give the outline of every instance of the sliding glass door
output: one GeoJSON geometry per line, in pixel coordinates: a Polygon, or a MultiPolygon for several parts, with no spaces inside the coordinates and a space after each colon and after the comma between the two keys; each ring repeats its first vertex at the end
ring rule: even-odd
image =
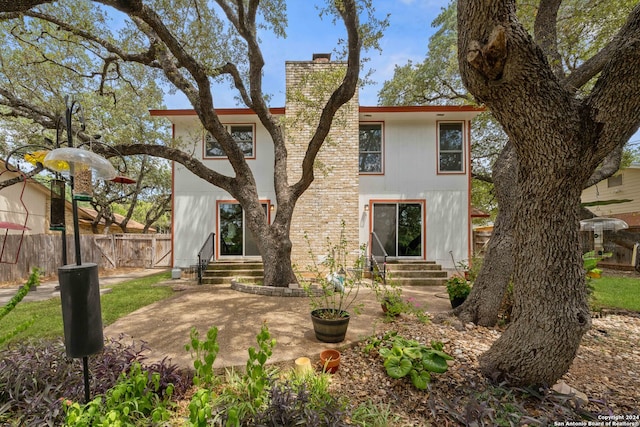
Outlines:
{"type": "MultiPolygon", "coordinates": [[[[219,240],[220,256],[233,256],[237,257],[248,256],[260,256],[253,234],[245,225],[244,213],[240,204],[231,202],[229,203],[220,203],[218,211],[219,219],[219,240]]],[[[265,214],[267,214],[267,204],[262,204],[265,214]]]]}
{"type": "Polygon", "coordinates": [[[381,242],[388,256],[393,257],[423,257],[423,203],[399,203],[373,203],[373,230],[376,234],[381,242]]]}

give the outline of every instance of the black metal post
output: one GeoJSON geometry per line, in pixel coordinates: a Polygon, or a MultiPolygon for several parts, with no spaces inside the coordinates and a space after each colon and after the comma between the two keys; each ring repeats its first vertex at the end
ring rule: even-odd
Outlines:
{"type": "Polygon", "coordinates": [[[90,399],[90,392],[89,375],[88,360],[88,356],[84,356],[83,359],[83,365],[84,383],[85,399],[85,403],[88,403],[90,399]]]}
{"type": "MultiPolygon", "coordinates": [[[[76,265],[78,266],[82,265],[80,242],[80,236],[78,212],[77,199],[73,196],[74,192],[74,180],[73,171],[74,166],[70,162],[70,183],[72,198],[72,209],[74,233],[75,255],[76,265]]],[[[68,146],[73,148],[72,123],[72,117],[74,102],[70,101],[68,97],[66,97],[66,126],[68,146]]],[[[89,372],[88,363],[88,357],[84,355],[83,360],[84,392],[85,390],[85,403],[88,403],[90,398],[89,372]]]]}
{"type": "Polygon", "coordinates": [[[65,229],[61,230],[62,246],[62,263],[63,265],[67,265],[68,261],[67,254],[67,249],[66,230],[66,226],[65,224],[65,229]]]}
{"type": "MultiPolygon", "coordinates": [[[[78,214],[77,201],[73,195],[74,189],[74,182],[75,180],[73,175],[74,171],[74,167],[73,163],[69,163],[70,171],[70,182],[72,198],[72,208],[74,232],[75,251],[76,259],[76,265],[81,265],[80,235],[78,214]]],[[[74,102],[69,100],[68,95],[65,99],[66,105],[66,116],[65,114],[66,122],[67,140],[69,148],[73,148],[72,115],[73,112],[74,102]]]]}
{"type": "MultiPolygon", "coordinates": [[[[75,253],[76,265],[82,265],[80,245],[80,241],[79,222],[78,213],[77,200],[72,197],[72,205],[73,221],[74,231],[75,253]]],[[[73,177],[71,180],[71,188],[73,192],[73,177]]]]}

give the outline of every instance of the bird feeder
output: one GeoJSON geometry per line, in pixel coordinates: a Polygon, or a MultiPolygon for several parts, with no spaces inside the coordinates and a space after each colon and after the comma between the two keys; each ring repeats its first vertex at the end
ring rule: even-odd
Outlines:
{"type": "Polygon", "coordinates": [[[66,226],[65,213],[65,194],[66,188],[65,181],[60,179],[53,179],[50,184],[51,188],[50,213],[50,230],[55,231],[64,231],[66,226]]]}
{"type": "Polygon", "coordinates": [[[117,172],[111,163],[105,158],[90,151],[79,148],[67,147],[55,149],[49,152],[44,159],[44,166],[52,170],[62,173],[67,173],[74,177],[73,188],[73,198],[77,200],[86,201],[92,200],[93,194],[92,177],[109,181],[117,177],[117,172]]]}
{"type": "Polygon", "coordinates": [[[595,217],[580,221],[580,231],[584,231],[593,232],[594,251],[599,257],[605,253],[604,248],[604,231],[614,231],[614,232],[628,228],[628,224],[624,221],[617,218],[599,217],[595,217]]]}

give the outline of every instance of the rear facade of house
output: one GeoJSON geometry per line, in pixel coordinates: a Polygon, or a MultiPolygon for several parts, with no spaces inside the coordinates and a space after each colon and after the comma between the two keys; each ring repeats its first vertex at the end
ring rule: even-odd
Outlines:
{"type": "MultiPolygon", "coordinates": [[[[471,121],[480,111],[467,106],[368,107],[359,105],[357,95],[342,108],[318,157],[314,182],[296,205],[291,230],[292,256],[294,264],[305,265],[309,260],[305,232],[316,245],[312,250],[320,256],[329,236],[334,242],[344,221],[346,237],[357,246],[365,245],[379,254],[386,253],[389,260],[433,261],[451,269],[455,262],[469,260],[471,248],[470,165],[471,121]]],[[[260,259],[255,242],[245,225],[243,209],[227,192],[195,176],[182,165],[173,163],[173,267],[185,268],[196,263],[198,252],[210,233],[215,233],[214,261],[260,259]]],[[[270,136],[251,109],[218,109],[219,118],[241,147],[256,179],[261,201],[270,222],[277,212],[273,175],[274,153],[270,136]]],[[[173,136],[183,149],[212,169],[233,176],[233,170],[217,143],[202,127],[193,110],[152,110],[152,116],[166,117],[172,122],[173,136]]],[[[286,125],[289,183],[299,178],[301,160],[315,126],[289,126],[311,108],[289,96],[285,107],[271,109],[272,114],[281,118],[286,125]]],[[[287,91],[310,85],[309,75],[341,64],[313,61],[292,61],[286,63],[287,91]]]]}

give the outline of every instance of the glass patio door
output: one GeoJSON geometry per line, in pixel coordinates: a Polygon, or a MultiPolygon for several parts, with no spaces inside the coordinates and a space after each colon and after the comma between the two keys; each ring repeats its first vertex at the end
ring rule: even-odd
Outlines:
{"type": "Polygon", "coordinates": [[[424,206],[420,203],[373,203],[373,230],[380,240],[389,257],[423,257],[423,215],[422,210],[424,206]]]}
{"type": "MultiPolygon", "coordinates": [[[[238,257],[247,256],[258,256],[260,255],[253,235],[249,229],[245,227],[244,212],[240,204],[236,203],[221,203],[219,206],[219,240],[220,256],[234,256],[238,257]]],[[[267,211],[267,204],[263,204],[265,215],[267,211]]]]}

